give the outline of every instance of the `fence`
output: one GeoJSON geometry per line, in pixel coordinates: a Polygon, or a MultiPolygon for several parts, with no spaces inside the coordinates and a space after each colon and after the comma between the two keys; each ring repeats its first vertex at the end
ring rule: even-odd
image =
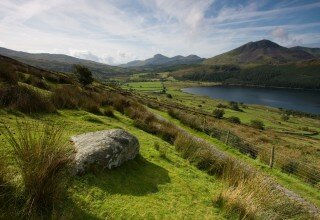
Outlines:
{"type": "MultiPolygon", "coordinates": [[[[229,131],[218,128],[213,123],[209,123],[206,119],[214,117],[212,115],[206,112],[177,104],[178,103],[162,103],[153,98],[142,96],[137,92],[133,95],[150,107],[155,109],[160,108],[167,110],[170,115],[192,128],[203,132],[219,140],[236,149],[241,153],[249,156],[254,159],[258,159],[272,168],[274,167],[279,168],[282,172],[294,175],[306,182],[309,183],[318,188],[320,187],[320,172],[317,168],[300,161],[295,160],[278,152],[276,148],[267,148],[250,144],[250,143],[229,131]],[[182,112],[182,114],[178,114],[178,112],[182,112]],[[189,115],[186,117],[183,115],[189,115]]],[[[134,93],[123,90],[125,91],[121,91],[127,95],[131,95],[134,93]]]]}

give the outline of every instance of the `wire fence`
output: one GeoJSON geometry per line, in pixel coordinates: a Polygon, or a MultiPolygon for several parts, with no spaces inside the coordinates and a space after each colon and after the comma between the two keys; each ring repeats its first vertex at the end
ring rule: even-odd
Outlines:
{"type": "Polygon", "coordinates": [[[244,139],[238,136],[230,131],[219,128],[213,123],[208,123],[205,119],[214,117],[208,113],[176,104],[164,103],[159,102],[154,99],[139,96],[141,97],[139,98],[152,108],[163,108],[168,110],[169,114],[190,127],[201,131],[223,142],[227,145],[252,158],[257,159],[271,167],[276,167],[281,171],[288,174],[293,175],[314,186],[320,189],[320,170],[316,167],[283,154],[279,152],[277,148],[260,146],[249,143],[244,139]],[[184,113],[179,115],[180,114],[169,113],[174,109],[184,113]],[[189,114],[187,118],[183,118],[183,114],[189,114]]]}

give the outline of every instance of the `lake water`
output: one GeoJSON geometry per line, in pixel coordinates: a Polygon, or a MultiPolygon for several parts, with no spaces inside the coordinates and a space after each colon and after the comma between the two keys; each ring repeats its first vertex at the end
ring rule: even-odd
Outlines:
{"type": "Polygon", "coordinates": [[[181,89],[185,92],[193,94],[209,96],[211,98],[216,99],[220,99],[230,101],[241,102],[249,104],[256,104],[295,110],[316,114],[320,114],[320,91],[303,90],[289,89],[265,88],[248,87],[234,86],[213,86],[211,87],[199,87],[187,88],[181,89]]]}

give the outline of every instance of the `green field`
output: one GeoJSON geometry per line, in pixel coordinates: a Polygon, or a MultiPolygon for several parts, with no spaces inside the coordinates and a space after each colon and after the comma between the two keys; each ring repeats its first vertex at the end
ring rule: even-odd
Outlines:
{"type": "MultiPolygon", "coordinates": [[[[174,219],[187,217],[195,219],[200,217],[221,219],[224,217],[219,210],[213,206],[211,198],[219,193],[223,187],[221,181],[200,171],[179,156],[173,146],[154,136],[134,127],[131,120],[116,112],[116,119],[94,115],[88,112],[67,110],[60,111],[56,114],[34,115],[29,116],[1,110],[0,115],[0,120],[14,129],[16,120],[27,120],[53,123],[64,127],[65,141],[69,140],[70,136],[87,132],[115,128],[121,128],[127,130],[138,138],[141,146],[140,157],[127,163],[120,167],[110,171],[103,171],[69,179],[67,200],[61,205],[65,218],[89,219],[122,218],[167,218],[174,219]],[[158,152],[154,147],[154,142],[158,142],[165,151],[166,157],[160,157],[158,152]]],[[[1,149],[3,154],[10,149],[6,147],[1,149]]],[[[1,145],[5,146],[5,142],[1,138],[1,145]]]]}

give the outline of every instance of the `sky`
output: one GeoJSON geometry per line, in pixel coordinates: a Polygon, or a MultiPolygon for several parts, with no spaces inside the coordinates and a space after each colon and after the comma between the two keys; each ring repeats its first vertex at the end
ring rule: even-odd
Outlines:
{"type": "Polygon", "coordinates": [[[202,57],[207,58],[217,55],[235,48],[247,42],[268,39],[287,47],[299,45],[314,47],[320,47],[320,1],[286,0],[269,0],[249,1],[223,0],[50,0],[0,0],[0,47],[34,53],[40,52],[65,54],[77,57],[114,65],[138,59],[145,59],[159,53],[168,56],[195,54],[202,57]]]}

